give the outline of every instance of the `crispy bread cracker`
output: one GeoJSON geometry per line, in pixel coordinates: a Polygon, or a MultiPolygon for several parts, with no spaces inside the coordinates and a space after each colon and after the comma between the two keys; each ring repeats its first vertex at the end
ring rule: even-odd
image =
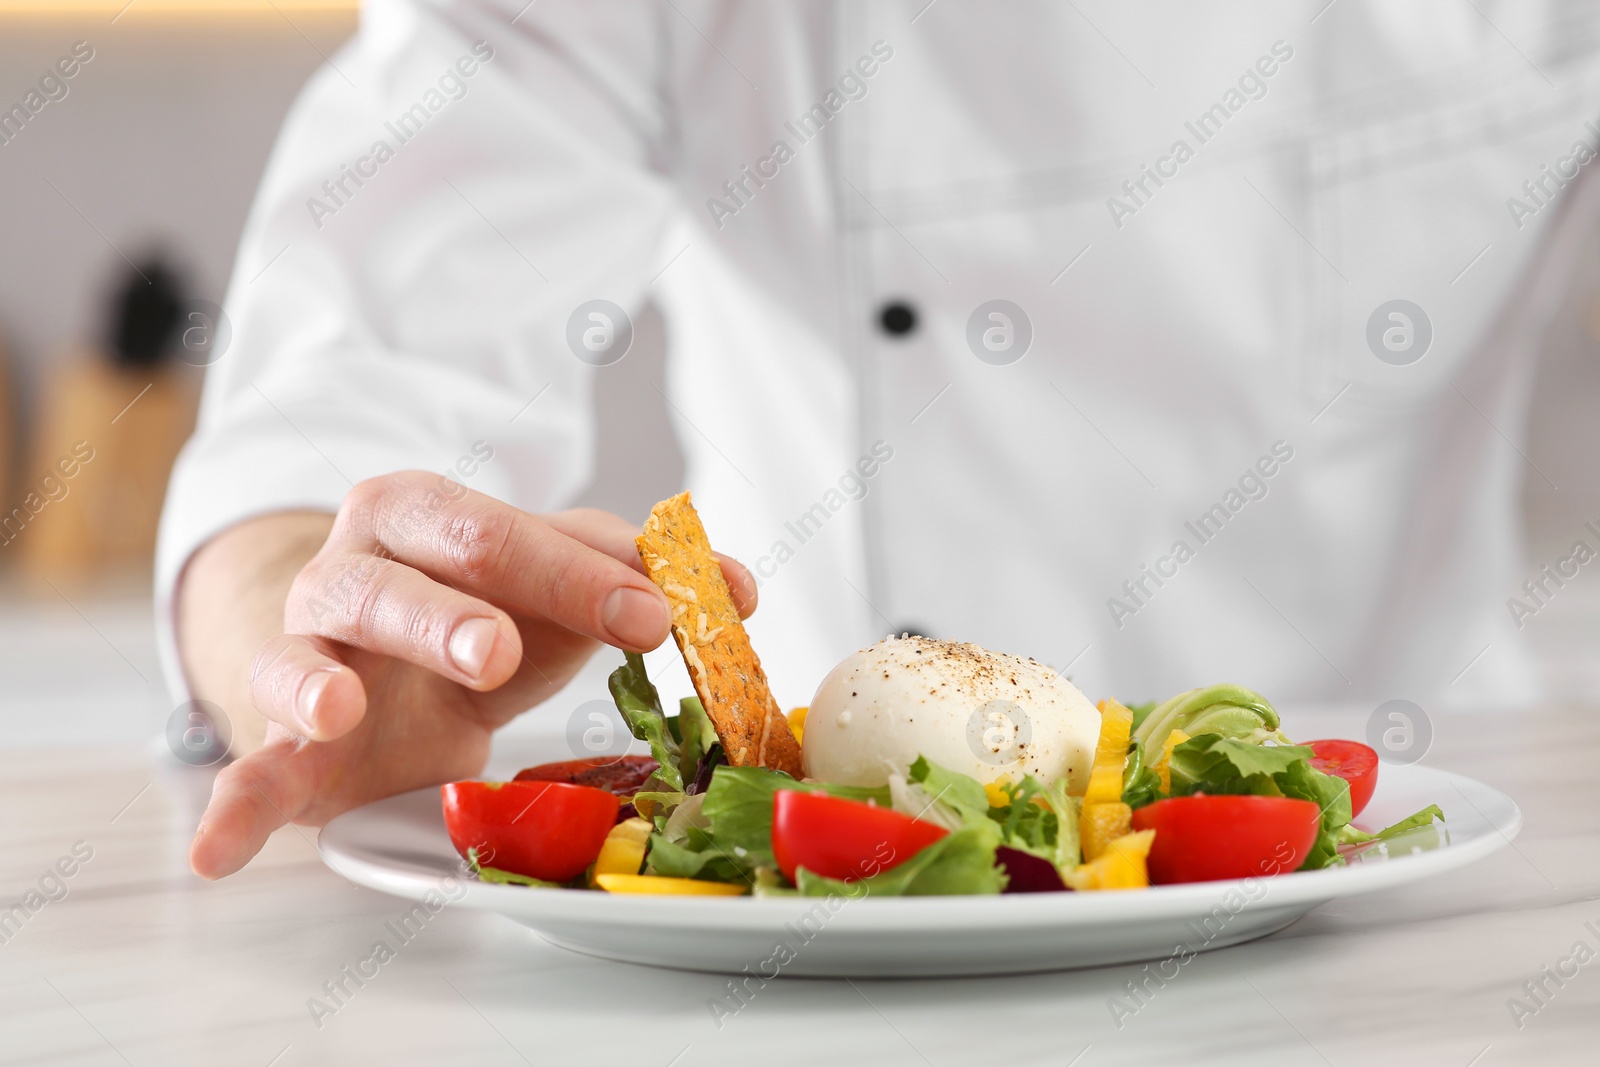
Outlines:
{"type": "Polygon", "coordinates": [[[803,777],[799,744],[775,701],[700,520],[686,492],[656,504],[636,541],[647,575],[663,590],[672,608],[672,630],[697,693],[712,722],[729,761],[733,766],[761,766],[786,772],[797,779],[803,777]]]}

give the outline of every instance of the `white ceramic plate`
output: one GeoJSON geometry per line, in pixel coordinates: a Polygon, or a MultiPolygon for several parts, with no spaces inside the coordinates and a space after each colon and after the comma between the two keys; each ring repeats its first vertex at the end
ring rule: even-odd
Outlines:
{"type": "Polygon", "coordinates": [[[534,929],[551,943],[585,954],[643,964],[715,972],[847,977],[936,976],[1024,973],[1166,958],[1181,944],[1198,953],[1275,933],[1327,900],[1397,886],[1462,867],[1508,844],[1522,826],[1521,812],[1508,796],[1472,779],[1424,767],[1384,765],[1377,792],[1357,825],[1380,828],[1435,802],[1446,812],[1447,828],[1418,830],[1354,856],[1346,867],[1253,880],[1158,887],[1142,891],[955,897],[837,899],[673,898],[503,886],[466,879],[444,828],[437,788],[420,790],[364,806],[333,819],[320,833],[321,854],[330,867],[353,882],[412,900],[492,910],[534,929]]]}

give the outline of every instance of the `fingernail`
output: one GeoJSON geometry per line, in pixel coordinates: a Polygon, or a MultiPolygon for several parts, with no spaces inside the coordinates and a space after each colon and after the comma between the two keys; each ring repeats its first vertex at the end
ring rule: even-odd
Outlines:
{"type": "Polygon", "coordinates": [[[490,655],[496,636],[496,626],[494,621],[487,618],[474,618],[461,623],[452,634],[449,645],[449,655],[455,666],[465,674],[474,679],[479,677],[490,655]]]}
{"type": "Polygon", "coordinates": [[[308,733],[316,731],[316,707],[321,695],[338,670],[319,670],[303,683],[297,698],[297,713],[302,725],[308,733]]]}
{"type": "Polygon", "coordinates": [[[671,620],[665,598],[637,588],[625,586],[614,590],[608,596],[603,607],[602,622],[615,644],[633,648],[652,648],[661,640],[671,620]]]}

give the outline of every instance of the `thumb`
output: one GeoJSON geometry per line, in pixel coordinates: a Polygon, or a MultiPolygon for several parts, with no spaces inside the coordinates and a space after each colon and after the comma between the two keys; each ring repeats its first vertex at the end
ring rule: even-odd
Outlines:
{"type": "Polygon", "coordinates": [[[280,736],[220,771],[214,784],[212,796],[190,846],[190,863],[194,872],[207,879],[217,879],[236,872],[260,851],[273,831],[300,816],[314,794],[317,771],[312,753],[305,751],[310,744],[298,738],[280,736]]]}

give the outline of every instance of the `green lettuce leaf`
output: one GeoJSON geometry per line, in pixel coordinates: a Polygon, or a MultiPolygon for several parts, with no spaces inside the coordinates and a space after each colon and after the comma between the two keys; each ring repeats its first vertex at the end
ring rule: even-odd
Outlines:
{"type": "Polygon", "coordinates": [[[1058,830],[1053,861],[1061,872],[1070,871],[1082,861],[1080,834],[1081,800],[1067,793],[1068,781],[1063,778],[1056,781],[1044,795],[1057,817],[1058,830]]]}
{"type": "Polygon", "coordinates": [[[999,827],[990,820],[964,826],[927,846],[901,864],[873,876],[849,883],[819,876],[804,868],[797,871],[797,890],[801,896],[841,896],[849,898],[880,896],[998,894],[1006,885],[1006,875],[996,866],[995,855],[1000,842],[999,827]]]}
{"type": "Polygon", "coordinates": [[[476,848],[469,848],[467,858],[470,869],[480,881],[496,884],[511,884],[542,888],[564,888],[561,883],[546,881],[480,864],[476,848]]]}
{"type": "MultiPolygon", "coordinates": [[[[631,799],[636,805],[640,801],[648,801],[658,805],[669,811],[686,799],[686,795],[680,791],[664,790],[640,790],[633,795],[631,799]]],[[[648,781],[655,781],[654,776],[648,781]]]]}
{"type": "Polygon", "coordinates": [[[685,785],[693,782],[701,761],[718,741],[714,726],[698,697],[688,697],[680,699],[680,713],[673,722],[679,742],[679,760],[680,782],[685,785]]]}
{"type": "Polygon", "coordinates": [[[1039,856],[1063,871],[1074,869],[1081,860],[1079,833],[1080,801],[1067,794],[1066,778],[1058,779],[1048,790],[1030,776],[1025,776],[1013,793],[1013,803],[1001,825],[1003,845],[1039,856]]]}
{"type": "Polygon", "coordinates": [[[1300,870],[1311,870],[1336,865],[1344,862],[1337,851],[1338,835],[1352,818],[1348,784],[1344,779],[1318,772],[1303,760],[1273,778],[1283,795],[1317,803],[1322,814],[1319,834],[1300,870]]]}
{"type": "Polygon", "coordinates": [[[1379,840],[1388,840],[1414,829],[1429,825],[1436,821],[1445,822],[1443,811],[1436,805],[1429,806],[1375,833],[1364,832],[1351,825],[1344,826],[1340,832],[1338,843],[1342,845],[1366,843],[1379,840]]]}
{"type": "Polygon", "coordinates": [[[1000,808],[991,807],[986,789],[973,778],[942,768],[921,757],[908,769],[908,778],[960,818],[962,825],[997,825],[1001,835],[1000,844],[1032,854],[1068,870],[1079,862],[1078,801],[1066,795],[1066,779],[1061,779],[1048,789],[1038,779],[1026,775],[1018,782],[1005,786],[1010,804],[1000,808]]]}
{"type": "Polygon", "coordinates": [[[908,768],[907,779],[920,785],[937,802],[943,804],[952,810],[965,822],[987,821],[990,810],[988,795],[983,785],[971,777],[930,763],[925,757],[920,756],[908,768]]]}
{"type": "Polygon", "coordinates": [[[1035,777],[1025,775],[1022,780],[1006,789],[1011,801],[1007,808],[990,810],[989,816],[997,822],[1001,830],[1002,844],[1049,859],[1053,859],[1058,830],[1052,809],[1033,802],[1034,797],[1045,794],[1045,790],[1035,777]]]}
{"type": "Polygon", "coordinates": [[[1130,742],[1129,753],[1124,766],[1122,801],[1133,808],[1139,808],[1153,802],[1161,792],[1161,781],[1159,775],[1146,765],[1144,745],[1135,740],[1130,742]]]}
{"type": "Polygon", "coordinates": [[[940,803],[958,815],[964,825],[993,824],[1000,830],[1000,844],[1035,855],[1060,867],[1075,867],[1079,859],[1077,802],[1066,795],[1065,778],[1049,789],[1033,776],[1025,775],[1021,780],[1005,787],[1011,803],[1003,808],[991,808],[987,791],[978,781],[966,775],[950,771],[919,757],[908,770],[908,778],[939,799],[940,803]]]}
{"type": "Polygon", "coordinates": [[[1172,796],[1182,796],[1197,792],[1220,794],[1253,793],[1276,796],[1276,790],[1269,788],[1272,776],[1283,772],[1296,763],[1304,763],[1311,757],[1311,749],[1303,746],[1263,746],[1211,733],[1201,733],[1174,747],[1170,763],[1172,796]],[[1263,778],[1267,781],[1250,781],[1263,778]]]}
{"type": "Polygon", "coordinates": [[[655,687],[649,680],[642,657],[636,653],[625,653],[626,662],[609,676],[608,687],[621,716],[635,738],[646,742],[660,766],[652,777],[670,790],[682,792],[683,780],[679,767],[679,748],[672,735],[655,687]]]}
{"type": "Polygon", "coordinates": [[[655,875],[698,879],[721,882],[752,882],[756,869],[754,865],[739,862],[717,846],[711,833],[703,828],[689,828],[681,842],[673,842],[660,833],[652,834],[647,859],[647,870],[655,875]]]}

